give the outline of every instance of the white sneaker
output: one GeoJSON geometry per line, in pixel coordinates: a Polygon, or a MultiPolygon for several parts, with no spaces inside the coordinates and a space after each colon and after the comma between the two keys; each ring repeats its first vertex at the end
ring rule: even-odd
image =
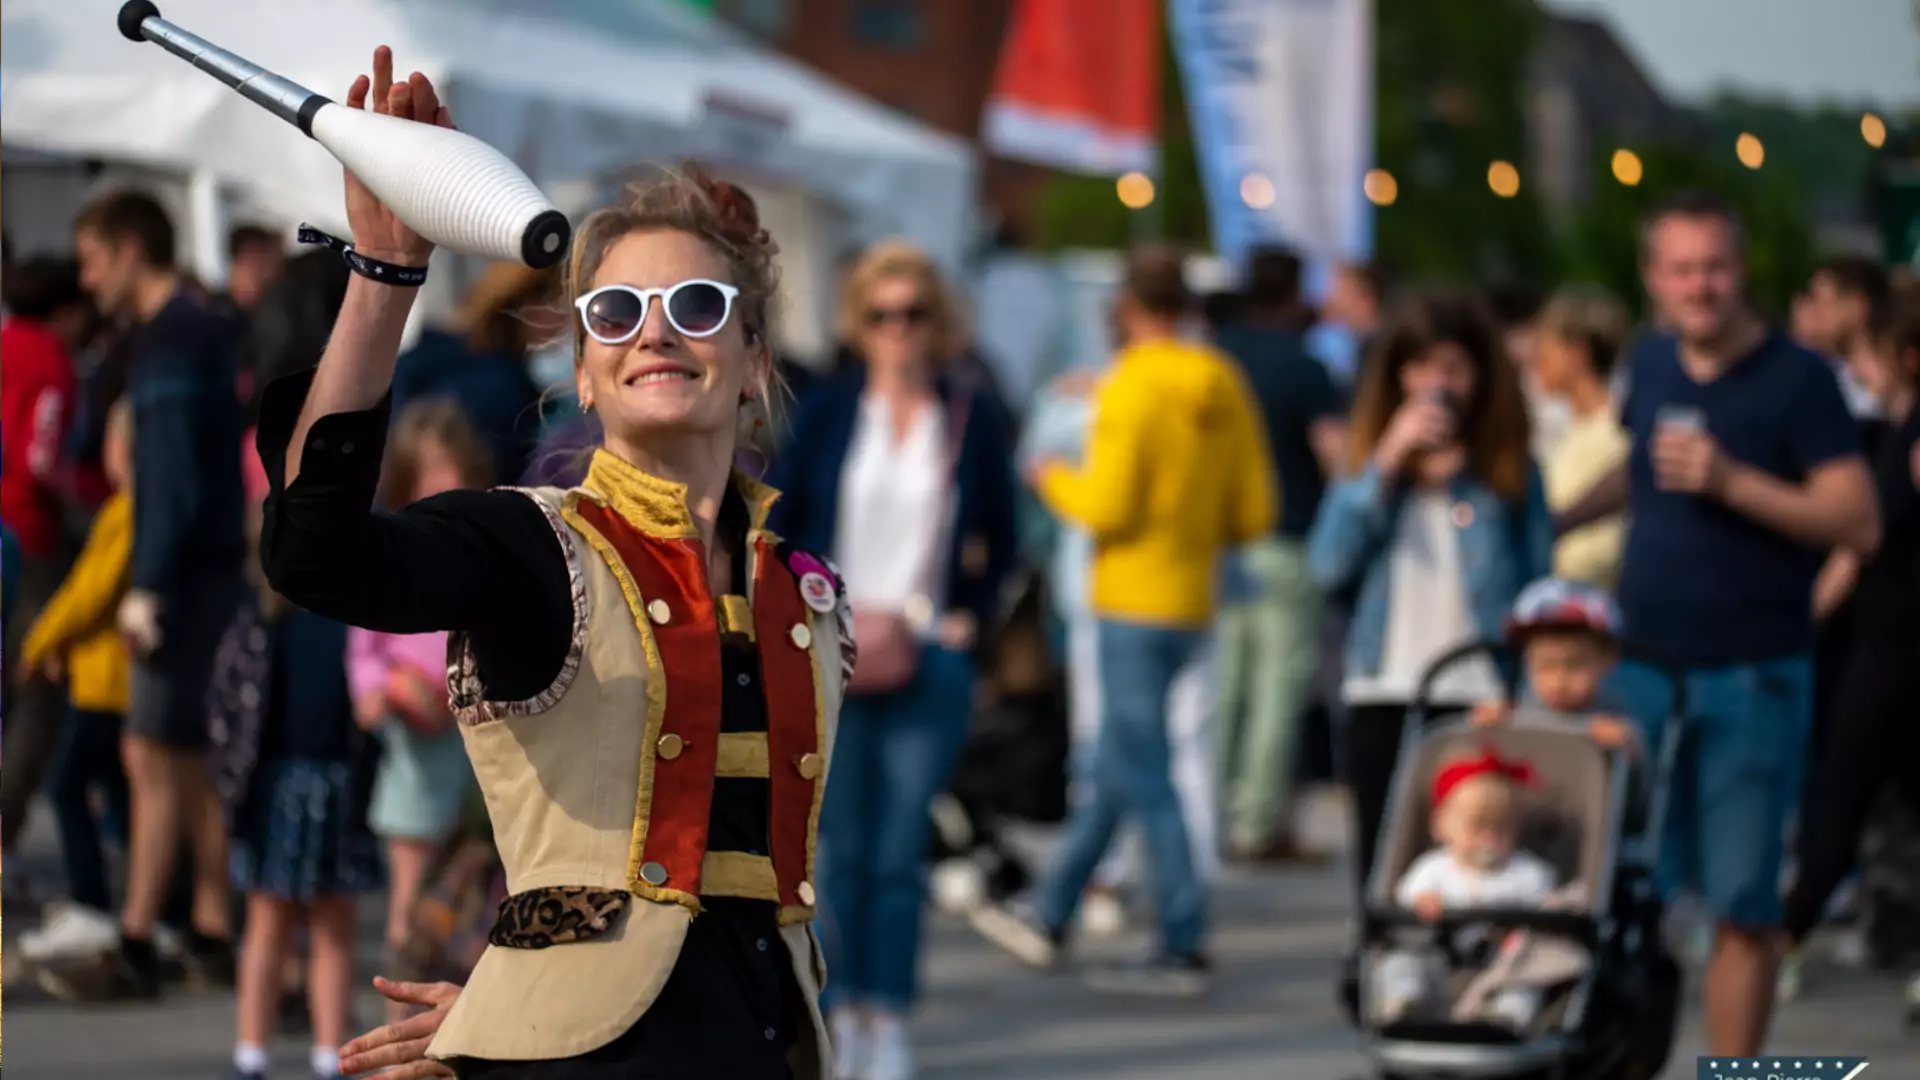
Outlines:
{"type": "Polygon", "coordinates": [[[986,893],[984,875],[978,865],[970,858],[957,858],[942,861],[935,865],[930,875],[929,888],[937,910],[949,916],[965,917],[984,903],[986,893]]]}
{"type": "Polygon", "coordinates": [[[1098,938],[1117,936],[1125,931],[1127,923],[1127,912],[1117,895],[1109,891],[1095,890],[1088,893],[1083,901],[1080,917],[1080,929],[1089,936],[1098,938]]]}
{"type": "Polygon", "coordinates": [[[859,1080],[912,1080],[916,1075],[916,1066],[905,1022],[894,1017],[878,1022],[872,1030],[866,1071],[859,1080]]]}
{"type": "Polygon", "coordinates": [[[119,929],[117,921],[109,914],[76,904],[64,903],[50,908],[51,914],[42,928],[22,933],[19,945],[20,952],[27,961],[42,963],[58,959],[90,956],[113,948],[118,941],[119,929]]]}
{"type": "Polygon", "coordinates": [[[859,1016],[849,1010],[839,1009],[832,1012],[829,1018],[834,1067],[834,1077],[838,1080],[865,1080],[870,1056],[870,1037],[859,1016]]]}

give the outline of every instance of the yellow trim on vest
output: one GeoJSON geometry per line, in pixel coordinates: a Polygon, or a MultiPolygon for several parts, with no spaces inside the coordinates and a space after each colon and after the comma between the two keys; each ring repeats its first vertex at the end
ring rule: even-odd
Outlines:
{"type": "Polygon", "coordinates": [[[769,736],[767,732],[721,733],[719,737],[715,775],[722,778],[741,778],[764,779],[770,777],[769,750],[769,736]]]}
{"type": "MultiPolygon", "coordinates": [[[[577,491],[568,493],[561,510],[564,521],[589,542],[618,581],[642,641],[648,673],[646,690],[647,710],[642,746],[649,748],[657,746],[663,724],[667,689],[664,667],[637,584],[610,541],[578,514],[577,503],[585,495],[577,491]]],[[[678,903],[698,913],[701,907],[697,896],[684,890],[649,884],[639,876],[649,822],[656,754],[644,751],[640,756],[637,800],[630,843],[627,885],[629,891],[648,900],[678,903]]],[[[601,450],[595,460],[605,456],[617,462],[601,450]]]]}
{"type": "MultiPolygon", "coordinates": [[[[666,538],[695,538],[699,533],[686,504],[686,485],[652,476],[602,448],[594,452],[583,486],[598,494],[611,509],[648,536],[666,538]]],[[[751,529],[762,528],[774,503],[780,495],[775,490],[735,470],[730,481],[748,506],[751,529]]]]}
{"type": "MultiPolygon", "coordinates": [[[[827,642],[838,642],[837,634],[831,631],[825,634],[816,634],[814,646],[809,649],[814,692],[814,710],[816,731],[815,752],[826,758],[829,749],[823,667],[826,662],[827,642]]],[[[806,860],[803,882],[815,881],[816,853],[819,821],[827,777],[826,768],[813,781],[813,794],[807,827],[806,860]]],[[[816,916],[813,904],[782,907],[777,920],[782,925],[810,921],[816,916]]],[[[817,621],[817,616],[810,614],[809,621],[817,621]]]]}
{"type": "Polygon", "coordinates": [[[724,896],[778,902],[778,883],[770,857],[734,851],[709,851],[704,855],[701,873],[702,894],[706,896],[724,896]]]}
{"type": "Polygon", "coordinates": [[[716,612],[721,633],[743,634],[749,641],[755,640],[755,629],[751,605],[744,596],[733,594],[726,594],[721,597],[716,612]]]}

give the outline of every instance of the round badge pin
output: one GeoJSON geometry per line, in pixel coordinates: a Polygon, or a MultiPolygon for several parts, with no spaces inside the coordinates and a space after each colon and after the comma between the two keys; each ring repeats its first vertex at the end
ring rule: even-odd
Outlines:
{"type": "Polygon", "coordinates": [[[817,613],[826,613],[833,610],[836,602],[833,586],[824,574],[817,572],[808,572],[801,577],[799,584],[803,599],[808,607],[817,613]]]}

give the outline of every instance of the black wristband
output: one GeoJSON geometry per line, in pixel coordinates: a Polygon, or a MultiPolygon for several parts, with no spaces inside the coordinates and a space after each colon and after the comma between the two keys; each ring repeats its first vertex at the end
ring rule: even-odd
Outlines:
{"type": "Polygon", "coordinates": [[[428,267],[405,267],[371,258],[360,253],[343,240],[303,223],[298,229],[298,241],[303,244],[318,244],[339,252],[350,269],[355,273],[383,284],[407,287],[418,287],[427,280],[428,267]]]}

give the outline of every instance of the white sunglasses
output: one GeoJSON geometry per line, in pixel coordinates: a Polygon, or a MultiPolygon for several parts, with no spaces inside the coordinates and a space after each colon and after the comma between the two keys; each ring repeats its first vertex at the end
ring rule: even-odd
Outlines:
{"type": "Polygon", "coordinates": [[[623,284],[607,285],[589,292],[574,301],[587,334],[602,344],[619,345],[635,339],[644,324],[653,296],[664,298],[663,312],[672,327],[687,338],[709,338],[725,325],[740,291],[732,285],[705,279],[690,279],[665,288],[645,289],[623,284]]]}

